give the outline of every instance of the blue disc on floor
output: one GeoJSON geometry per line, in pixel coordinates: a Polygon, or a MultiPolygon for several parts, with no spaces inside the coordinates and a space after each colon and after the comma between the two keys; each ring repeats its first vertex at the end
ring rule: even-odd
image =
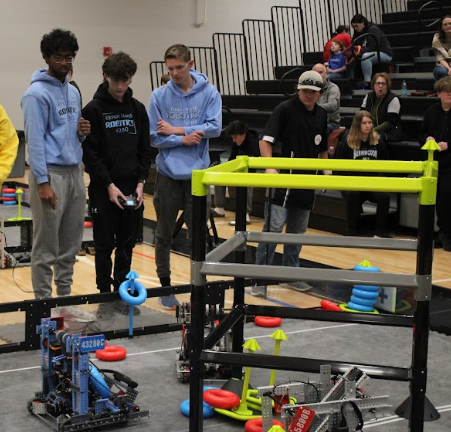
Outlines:
{"type": "Polygon", "coordinates": [[[16,205],[17,203],[17,201],[5,201],[4,200],[3,205],[16,205]]]}
{"type": "MultiPolygon", "coordinates": [[[[203,402],[203,418],[209,418],[215,415],[216,413],[213,407],[203,402]]],[[[189,417],[190,413],[190,401],[191,400],[187,399],[181,403],[180,408],[181,411],[184,416],[189,417]]]]}

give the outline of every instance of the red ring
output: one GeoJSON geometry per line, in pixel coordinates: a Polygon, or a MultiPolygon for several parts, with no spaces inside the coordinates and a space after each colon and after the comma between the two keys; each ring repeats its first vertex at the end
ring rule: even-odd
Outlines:
{"type": "Polygon", "coordinates": [[[267,328],[273,327],[277,327],[281,325],[282,323],[282,319],[277,317],[256,316],[254,321],[255,325],[262,327],[269,327],[267,328]]]}
{"type": "MultiPolygon", "coordinates": [[[[263,432],[263,421],[262,417],[258,417],[247,421],[245,424],[245,428],[244,428],[246,432],[263,432]]],[[[281,422],[273,418],[272,423],[273,421],[273,426],[279,426],[283,428],[284,428],[284,424],[281,422]]]]}
{"type": "Polygon", "coordinates": [[[108,361],[119,361],[125,359],[127,352],[125,348],[118,346],[111,345],[107,345],[104,349],[96,351],[96,356],[99,360],[108,361]]]}
{"type": "Polygon", "coordinates": [[[93,223],[89,221],[85,221],[84,224],[84,228],[91,228],[93,227],[93,223]]]}
{"type": "Polygon", "coordinates": [[[16,189],[14,188],[4,188],[2,191],[2,193],[16,193],[16,189]]]}
{"type": "Polygon", "coordinates": [[[15,201],[16,199],[16,197],[1,197],[1,200],[5,202],[8,201],[15,201]]]}
{"type": "Polygon", "coordinates": [[[325,299],[322,299],[320,305],[321,303],[321,308],[324,310],[334,311],[338,311],[342,312],[343,310],[335,303],[325,299]]]}
{"type": "Polygon", "coordinates": [[[216,408],[227,409],[231,409],[239,406],[240,402],[240,398],[234,393],[226,390],[220,389],[210,389],[204,392],[204,401],[208,404],[216,408]]]}

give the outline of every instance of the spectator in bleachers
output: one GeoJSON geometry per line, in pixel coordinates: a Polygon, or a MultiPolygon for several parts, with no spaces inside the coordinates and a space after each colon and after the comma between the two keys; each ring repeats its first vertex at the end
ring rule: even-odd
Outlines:
{"type": "Polygon", "coordinates": [[[433,38],[432,45],[436,58],[436,65],[433,71],[434,77],[436,81],[451,74],[451,15],[446,15],[441,20],[438,27],[438,31],[433,38]]]}
{"type": "Polygon", "coordinates": [[[329,81],[326,72],[326,68],[322,63],[318,63],[313,66],[312,70],[320,74],[324,84],[318,104],[321,107],[327,112],[327,130],[328,136],[333,131],[340,127],[340,99],[341,95],[339,87],[334,83],[329,81]]]}
{"type": "Polygon", "coordinates": [[[419,131],[419,141],[421,145],[429,140],[434,139],[440,147],[440,151],[435,152],[435,157],[438,162],[439,167],[438,172],[438,183],[436,209],[437,217],[437,224],[439,228],[439,233],[435,243],[437,246],[442,247],[446,251],[451,251],[451,152],[449,146],[451,139],[451,77],[447,76],[436,82],[434,87],[440,99],[440,102],[430,107],[425,113],[423,121],[419,131]]]}
{"type": "Polygon", "coordinates": [[[355,48],[359,47],[356,51],[355,55],[359,58],[363,76],[363,83],[360,89],[369,89],[372,76],[373,65],[378,64],[378,55],[377,48],[379,48],[380,62],[383,64],[390,63],[393,55],[392,49],[386,35],[373,22],[368,22],[367,18],[360,14],[355,14],[351,21],[351,24],[354,29],[353,42],[354,42],[356,38],[367,33],[371,35],[358,40],[355,48]]]}
{"type": "Polygon", "coordinates": [[[349,34],[349,27],[345,25],[339,25],[335,31],[332,35],[331,39],[324,45],[323,59],[325,63],[329,60],[331,53],[330,48],[332,41],[337,41],[337,40],[342,42],[345,48],[349,47],[352,42],[351,36],[349,34]]]}
{"type": "MultiPolygon", "coordinates": [[[[388,155],[387,147],[379,134],[375,131],[371,115],[368,111],[358,111],[355,115],[349,133],[338,145],[335,154],[335,159],[370,160],[388,160],[388,155]]],[[[361,211],[361,206],[366,200],[377,204],[375,237],[386,238],[390,238],[387,228],[390,200],[389,193],[374,192],[350,191],[342,191],[342,195],[346,202],[346,207],[348,228],[344,235],[347,236],[354,236],[358,235],[358,221],[361,211]]],[[[338,175],[357,175],[364,176],[373,175],[375,173],[339,172],[338,175]]]]}
{"type": "MultiPolygon", "coordinates": [[[[259,144],[259,140],[258,133],[253,130],[249,130],[247,124],[242,121],[236,120],[230,123],[226,128],[225,133],[232,138],[233,143],[230,154],[229,161],[235,159],[240,155],[245,155],[253,157],[260,157],[259,144]]],[[[226,186],[214,186],[215,193],[214,197],[215,205],[216,206],[212,212],[214,217],[225,217],[225,213],[224,209],[225,205],[225,198],[226,186]]],[[[246,222],[250,225],[250,215],[252,208],[253,187],[247,187],[247,203],[246,222]]],[[[230,221],[230,225],[235,225],[235,221],[230,221]]]]}
{"type": "Polygon", "coordinates": [[[391,90],[392,83],[391,79],[387,73],[383,72],[374,75],[371,83],[372,91],[365,96],[361,106],[361,110],[370,111],[375,128],[375,131],[382,135],[386,142],[391,141],[399,141],[403,139],[403,133],[400,118],[401,103],[399,99],[391,90]]]}
{"type": "Polygon", "coordinates": [[[328,68],[327,75],[328,79],[341,79],[345,78],[345,73],[347,69],[346,59],[342,53],[345,47],[343,43],[338,40],[333,40],[330,46],[330,50],[331,54],[329,60],[323,65],[328,68]]]}
{"type": "Polygon", "coordinates": [[[167,85],[167,84],[170,80],[170,75],[168,74],[162,74],[160,78],[160,86],[162,86],[167,85]]]}

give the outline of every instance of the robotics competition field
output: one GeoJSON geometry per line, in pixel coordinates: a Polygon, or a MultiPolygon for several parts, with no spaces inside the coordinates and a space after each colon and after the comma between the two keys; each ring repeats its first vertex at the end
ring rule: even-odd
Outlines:
{"type": "MultiPolygon", "coordinates": [[[[115,340],[110,343],[127,348],[127,358],[118,362],[106,362],[97,360],[94,354],[89,354],[92,362],[98,369],[113,369],[138,384],[135,402],[142,412],[148,410],[150,414],[136,421],[109,427],[108,430],[124,430],[164,432],[185,432],[189,431],[188,418],[180,413],[180,403],[189,397],[189,386],[178,379],[176,364],[181,343],[180,331],[167,334],[137,337],[131,339],[115,340]]],[[[311,358],[328,358],[359,363],[376,363],[403,366],[410,364],[412,332],[408,328],[377,327],[356,324],[304,321],[285,319],[281,327],[289,340],[281,342],[280,355],[301,356],[311,358]]],[[[5,354],[0,356],[0,379],[3,396],[0,412],[1,428],[3,432],[21,432],[34,429],[44,431],[53,429],[27,410],[27,404],[42,387],[41,360],[41,351],[5,354]]],[[[440,419],[425,424],[425,432],[443,432],[451,429],[451,387],[447,378],[451,346],[449,338],[441,334],[430,333],[429,370],[427,396],[440,413],[440,419]]],[[[365,415],[363,430],[378,432],[403,432],[408,430],[408,421],[394,415],[394,409],[408,397],[408,383],[371,379],[364,386],[364,394],[370,397],[387,395],[390,408],[384,413],[365,415]]],[[[263,353],[273,354],[275,345],[271,336],[275,329],[258,327],[253,323],[246,323],[244,332],[246,341],[252,338],[259,344],[263,353]]],[[[204,430],[233,431],[244,431],[244,423],[218,414],[204,421],[204,430]]],[[[278,371],[275,380],[276,385],[292,382],[318,381],[318,376],[314,374],[278,371]]],[[[250,372],[250,384],[253,388],[269,385],[271,370],[253,368],[250,372]]],[[[225,381],[205,380],[205,385],[220,387],[225,381]]]]}

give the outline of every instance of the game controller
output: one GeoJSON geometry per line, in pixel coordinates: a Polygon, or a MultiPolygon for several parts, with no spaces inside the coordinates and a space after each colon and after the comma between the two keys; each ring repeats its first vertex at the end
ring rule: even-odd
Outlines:
{"type": "Polygon", "coordinates": [[[139,204],[136,196],[134,195],[130,195],[125,197],[125,200],[120,197],[118,197],[118,200],[119,202],[124,208],[135,209],[138,205],[139,204]]]}

